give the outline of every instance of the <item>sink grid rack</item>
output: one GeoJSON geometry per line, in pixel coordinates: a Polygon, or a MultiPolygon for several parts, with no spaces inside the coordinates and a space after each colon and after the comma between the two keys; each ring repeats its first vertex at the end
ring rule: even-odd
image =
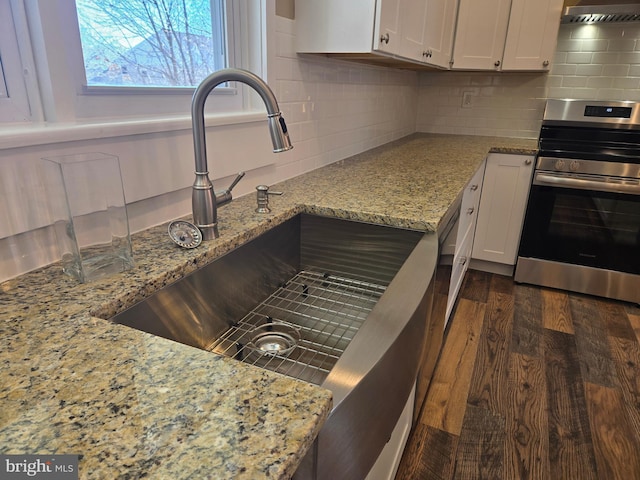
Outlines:
{"type": "MultiPolygon", "coordinates": [[[[207,350],[317,385],[321,385],[384,292],[386,287],[373,283],[324,272],[304,270],[299,272],[222,335],[207,350]],[[295,344],[284,353],[277,353],[277,348],[267,352],[255,347],[255,331],[269,329],[268,323],[274,324],[274,335],[278,335],[275,326],[288,325],[298,333],[295,344]]],[[[290,342],[290,338],[282,338],[283,342],[290,342]]]]}

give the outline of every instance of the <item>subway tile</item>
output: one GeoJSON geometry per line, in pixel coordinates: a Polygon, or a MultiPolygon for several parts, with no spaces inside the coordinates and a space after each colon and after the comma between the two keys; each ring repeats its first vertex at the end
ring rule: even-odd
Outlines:
{"type": "Polygon", "coordinates": [[[574,74],[578,76],[597,76],[602,75],[603,70],[603,66],[599,64],[580,64],[582,65],[577,65],[574,74]]]}
{"type": "Polygon", "coordinates": [[[617,89],[611,88],[609,89],[599,89],[596,94],[594,98],[601,100],[625,100],[627,96],[623,89],[617,89]]]}
{"type": "Polygon", "coordinates": [[[562,85],[564,87],[585,87],[587,84],[587,77],[581,76],[566,76],[563,78],[562,85]]]}
{"type": "Polygon", "coordinates": [[[572,26],[570,32],[570,38],[575,39],[595,39],[600,38],[600,31],[601,27],[597,25],[579,25],[575,26],[572,26]]]}
{"type": "Polygon", "coordinates": [[[617,65],[603,65],[603,76],[620,77],[627,76],[629,72],[630,66],[621,64],[617,65]]]}
{"type": "Polygon", "coordinates": [[[619,54],[619,63],[636,64],[640,64],[640,51],[636,52],[623,52],[619,54]]]}
{"type": "Polygon", "coordinates": [[[625,52],[633,52],[636,46],[636,38],[617,38],[608,40],[608,51],[625,52]]]}
{"type": "Polygon", "coordinates": [[[626,89],[630,90],[633,89],[638,89],[640,86],[640,78],[636,77],[619,77],[613,79],[613,83],[612,88],[626,89]]]}
{"type": "Polygon", "coordinates": [[[612,50],[609,48],[610,42],[606,39],[584,39],[579,41],[580,45],[580,51],[587,52],[596,52],[601,51],[612,50]]]}
{"type": "Polygon", "coordinates": [[[557,50],[564,52],[578,52],[583,51],[583,44],[585,41],[581,39],[575,39],[567,38],[565,39],[559,39],[557,43],[557,50]]]}
{"type": "Polygon", "coordinates": [[[591,62],[594,54],[590,52],[567,52],[567,63],[574,64],[586,64],[591,62]]]}
{"type": "Polygon", "coordinates": [[[552,66],[551,73],[554,75],[564,76],[567,75],[575,75],[577,72],[577,65],[573,64],[555,64],[552,66]]]}
{"type": "Polygon", "coordinates": [[[611,88],[613,84],[613,77],[607,77],[601,76],[599,77],[592,77],[588,78],[586,86],[592,88],[611,88]]]}
{"type": "Polygon", "coordinates": [[[612,64],[625,63],[619,61],[620,52],[611,51],[613,52],[597,52],[593,53],[592,60],[594,64],[601,64],[608,65],[612,64]]]}

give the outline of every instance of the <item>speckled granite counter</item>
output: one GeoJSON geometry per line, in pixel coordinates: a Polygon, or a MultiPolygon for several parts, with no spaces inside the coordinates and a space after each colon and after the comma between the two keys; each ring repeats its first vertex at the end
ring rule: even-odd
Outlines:
{"type": "Polygon", "coordinates": [[[80,478],[289,478],[320,429],[331,408],[331,393],[326,390],[103,320],[224,253],[302,211],[433,232],[474,171],[489,151],[530,154],[535,150],[535,140],[417,134],[273,186],[286,194],[271,198],[271,215],[254,214],[255,196],[249,195],[219,209],[221,238],[195,250],[183,250],[170,243],[163,225],[133,236],[136,267],[132,271],[82,286],[63,276],[55,265],[0,284],[0,369],[0,453],[57,453],[80,454],[80,478]]]}

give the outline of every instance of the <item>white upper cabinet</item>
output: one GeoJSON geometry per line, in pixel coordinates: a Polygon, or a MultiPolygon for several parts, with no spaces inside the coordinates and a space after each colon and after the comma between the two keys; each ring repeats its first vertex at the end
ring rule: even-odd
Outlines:
{"type": "Polygon", "coordinates": [[[452,53],[454,26],[456,14],[457,0],[402,0],[402,23],[400,56],[448,69],[452,53]]]}
{"type": "Polygon", "coordinates": [[[341,55],[347,58],[387,63],[397,60],[447,69],[464,70],[543,71],[549,69],[555,47],[563,0],[296,0],[296,40],[298,53],[317,53],[341,55]]]}
{"type": "Polygon", "coordinates": [[[506,71],[513,70],[548,70],[555,50],[563,2],[562,0],[513,0],[503,59],[502,70],[506,71]]]}
{"type": "Polygon", "coordinates": [[[448,68],[451,55],[457,4],[456,0],[296,0],[297,50],[300,53],[355,54],[380,54],[402,60],[444,68],[448,68]]]}
{"type": "Polygon", "coordinates": [[[489,70],[500,69],[504,48],[504,44],[507,32],[511,0],[460,0],[453,56],[452,69],[475,70],[489,70]]]}
{"type": "Polygon", "coordinates": [[[401,0],[378,0],[376,3],[376,10],[375,27],[373,39],[373,49],[381,52],[400,55],[402,43],[401,32],[401,0]]]}
{"type": "Polygon", "coordinates": [[[460,0],[453,58],[452,68],[466,70],[541,71],[548,70],[555,48],[561,13],[563,0],[460,0]]]}
{"type": "Polygon", "coordinates": [[[426,3],[426,29],[427,39],[425,43],[428,60],[431,64],[449,68],[452,54],[455,25],[458,5],[458,0],[431,0],[426,3]]]}

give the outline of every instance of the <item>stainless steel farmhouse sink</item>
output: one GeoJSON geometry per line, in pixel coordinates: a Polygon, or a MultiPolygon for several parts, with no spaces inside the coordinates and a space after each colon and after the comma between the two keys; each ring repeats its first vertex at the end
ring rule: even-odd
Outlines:
{"type": "Polygon", "coordinates": [[[437,258],[437,235],[346,220],[302,214],[291,219],[232,251],[112,318],[115,322],[303,380],[332,390],[335,406],[312,449],[295,478],[364,478],[384,446],[404,406],[415,381],[432,300],[431,282],[437,258]]]}

